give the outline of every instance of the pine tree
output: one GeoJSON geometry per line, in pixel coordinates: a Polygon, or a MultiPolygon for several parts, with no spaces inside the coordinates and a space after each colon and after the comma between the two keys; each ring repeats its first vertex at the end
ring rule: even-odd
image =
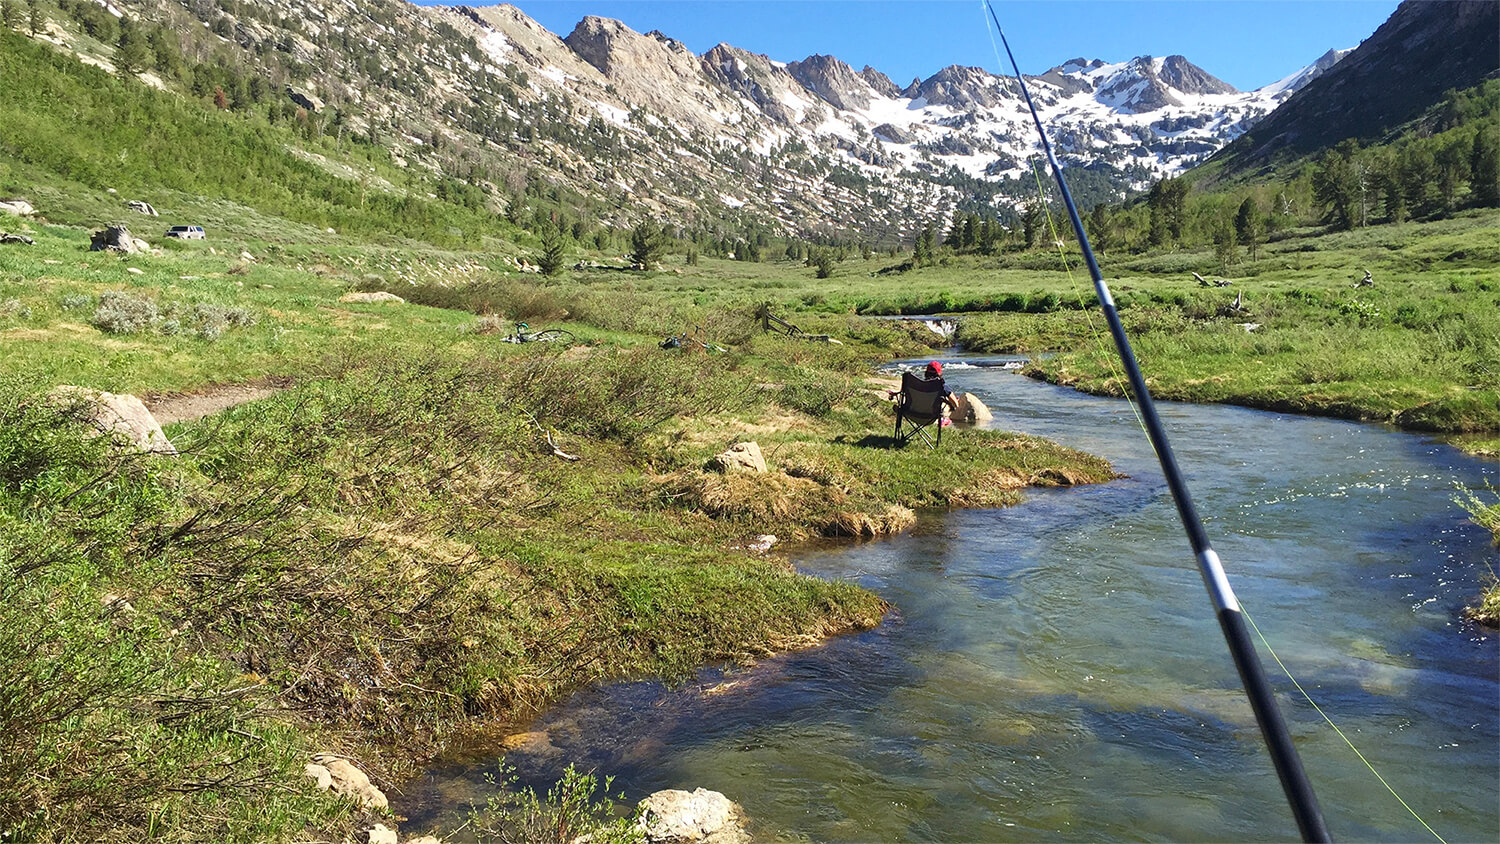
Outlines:
{"type": "Polygon", "coordinates": [[[124,73],[138,73],[145,69],[152,57],[147,39],[133,19],[124,16],[120,21],[120,33],[116,46],[115,63],[124,73]]]}
{"type": "Polygon", "coordinates": [[[1500,127],[1491,122],[1481,123],[1472,144],[1469,161],[1472,191],[1477,205],[1489,207],[1500,206],[1500,127]]]}
{"type": "Polygon", "coordinates": [[[1240,206],[1236,215],[1234,226],[1234,231],[1240,242],[1248,248],[1252,260],[1258,259],[1258,248],[1261,226],[1261,215],[1260,210],[1253,197],[1247,197],[1240,206]]]}
{"type": "Polygon", "coordinates": [[[1112,220],[1108,208],[1104,203],[1100,203],[1091,210],[1087,228],[1087,232],[1094,249],[1101,254],[1107,254],[1114,246],[1113,229],[1112,220]]]}
{"type": "Polygon", "coordinates": [[[1030,249],[1035,246],[1043,220],[1043,209],[1039,202],[1030,201],[1023,208],[1021,218],[1025,248],[1030,249]]]}
{"type": "Polygon", "coordinates": [[[1359,175],[1354,165],[1352,151],[1343,144],[1338,148],[1326,151],[1313,172],[1314,198],[1327,209],[1324,219],[1334,230],[1351,230],[1358,221],[1358,207],[1360,190],[1359,175]]]}
{"type": "Polygon", "coordinates": [[[538,265],[542,273],[547,276],[555,276],[563,270],[565,264],[566,236],[554,224],[548,223],[542,227],[540,234],[542,252],[538,260],[538,265]]]}
{"type": "Polygon", "coordinates": [[[22,12],[17,0],[0,0],[0,21],[5,27],[18,30],[21,25],[23,18],[22,12]]]}
{"type": "Polygon", "coordinates": [[[813,263],[816,269],[816,277],[819,279],[825,279],[831,277],[834,269],[835,262],[834,257],[829,249],[825,248],[819,248],[815,253],[813,263]]]}
{"type": "Polygon", "coordinates": [[[45,29],[45,17],[42,12],[40,4],[40,0],[28,0],[29,13],[28,18],[28,27],[30,35],[34,37],[40,35],[45,29]]]}
{"type": "Polygon", "coordinates": [[[647,270],[659,261],[666,248],[665,239],[661,229],[654,221],[647,219],[637,224],[632,231],[631,239],[632,249],[630,260],[637,269],[647,270]]]}

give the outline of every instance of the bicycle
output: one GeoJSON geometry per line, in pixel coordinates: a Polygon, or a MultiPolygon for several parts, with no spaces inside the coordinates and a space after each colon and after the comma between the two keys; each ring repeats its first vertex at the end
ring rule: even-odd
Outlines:
{"type": "Polygon", "coordinates": [[[523,322],[515,323],[515,333],[502,339],[502,342],[513,343],[551,342],[575,343],[577,337],[565,329],[544,329],[534,332],[528,333],[529,324],[523,322]]]}
{"type": "Polygon", "coordinates": [[[659,344],[659,348],[667,350],[684,348],[719,353],[728,352],[727,348],[707,342],[701,338],[702,327],[696,327],[692,332],[684,332],[678,335],[670,336],[665,339],[659,344]]]}

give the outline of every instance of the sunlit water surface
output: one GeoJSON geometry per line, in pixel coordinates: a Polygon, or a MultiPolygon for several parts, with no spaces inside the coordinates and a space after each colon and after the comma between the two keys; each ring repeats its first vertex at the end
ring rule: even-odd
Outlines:
{"type": "MultiPolygon", "coordinates": [[[[887,598],[898,610],[878,629],[734,672],[704,671],[699,684],[672,690],[648,681],[587,690],[529,727],[547,738],[507,757],[526,781],[545,785],[570,761],[611,774],[630,802],[661,788],[712,788],[742,803],[760,841],[1262,840],[1297,836],[1152,452],[1128,404],[1045,385],[993,366],[971,367],[956,359],[947,368],[950,387],[975,392],[995,411],[995,428],[1038,434],[1110,459],[1128,479],[1075,489],[1035,490],[1016,508],[928,513],[911,533],[887,540],[804,549],[792,555],[801,569],[821,577],[853,580],[887,598]]],[[[1448,841],[1500,841],[1500,669],[1496,638],[1459,619],[1498,560],[1488,537],[1453,502],[1456,484],[1496,483],[1497,470],[1430,439],[1375,426],[1222,407],[1172,404],[1159,407],[1193,494],[1242,604],[1291,673],[1416,813],[1448,841]]],[[[1298,692],[1262,647],[1262,656],[1334,836],[1343,840],[1436,841],[1298,692]]],[[[410,785],[397,804],[415,826],[452,830],[496,767],[497,747],[480,745],[456,753],[410,785]]]]}

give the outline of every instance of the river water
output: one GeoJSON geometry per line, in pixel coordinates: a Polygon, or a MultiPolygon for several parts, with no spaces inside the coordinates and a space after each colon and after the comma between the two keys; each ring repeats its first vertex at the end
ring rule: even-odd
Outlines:
{"type": "MultiPolygon", "coordinates": [[[[687,689],[640,681],[584,691],[528,728],[546,736],[507,757],[525,781],[545,785],[570,760],[612,775],[630,803],[660,788],[712,788],[744,805],[757,841],[804,841],[1277,840],[1297,835],[1154,457],[1129,405],[1036,382],[995,366],[973,366],[956,359],[946,369],[951,388],[976,392],[995,412],[994,427],[1042,435],[1110,459],[1128,479],[1075,489],[1032,490],[1016,508],[926,513],[913,531],[892,539],[800,549],[792,557],[806,573],[857,581],[898,608],[881,628],[729,673],[709,669],[687,689]]],[[[1377,426],[1216,406],[1168,404],[1159,407],[1195,500],[1242,604],[1294,678],[1417,815],[1447,841],[1500,841],[1500,653],[1496,637],[1459,619],[1500,557],[1453,501],[1456,485],[1500,484],[1498,469],[1430,439],[1377,426]]],[[[1262,644],[1261,654],[1335,839],[1374,841],[1436,841],[1281,672],[1262,644]]],[[[453,828],[464,806],[483,795],[498,749],[480,746],[455,754],[409,786],[397,805],[417,827],[453,828]]]]}

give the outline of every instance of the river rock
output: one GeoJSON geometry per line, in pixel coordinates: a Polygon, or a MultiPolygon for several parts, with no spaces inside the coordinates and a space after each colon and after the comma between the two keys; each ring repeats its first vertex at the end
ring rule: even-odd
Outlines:
{"type": "Polygon", "coordinates": [[[27,200],[16,198],[0,200],[0,213],[8,213],[20,216],[29,216],[35,213],[34,207],[27,200]]]}
{"type": "MultiPolygon", "coordinates": [[[[328,753],[318,753],[311,758],[313,762],[327,770],[331,779],[331,788],[337,793],[354,798],[367,808],[378,809],[388,809],[388,801],[383,792],[372,784],[368,776],[344,757],[328,753]]],[[[309,772],[309,776],[315,776],[321,784],[321,777],[309,772]]]]}
{"type": "Polygon", "coordinates": [[[403,298],[391,293],[382,291],[380,292],[349,292],[339,298],[340,303],[379,303],[383,302],[400,303],[406,302],[403,298]]]}
{"type": "Polygon", "coordinates": [[[658,791],[642,801],[640,817],[636,824],[649,844],[690,844],[694,842],[705,844],[743,844],[751,839],[744,827],[743,809],[720,793],[699,788],[691,792],[673,789],[658,791]]]}
{"type": "Polygon", "coordinates": [[[955,421],[973,424],[982,424],[991,421],[993,416],[989,408],[972,392],[966,392],[957,397],[958,407],[951,415],[955,421]]]}
{"type": "Polygon", "coordinates": [[[368,844],[398,844],[398,838],[396,830],[391,829],[381,824],[377,823],[368,833],[368,844]]]}
{"type": "Polygon", "coordinates": [[[171,455],[178,453],[148,409],[135,395],[117,394],[69,385],[61,385],[52,391],[52,401],[62,409],[77,412],[102,434],[116,437],[128,445],[149,453],[171,455]]]}
{"type": "Polygon", "coordinates": [[[752,441],[736,443],[723,452],[710,459],[707,468],[724,473],[739,472],[766,473],[767,467],[758,443],[752,441]]]}

